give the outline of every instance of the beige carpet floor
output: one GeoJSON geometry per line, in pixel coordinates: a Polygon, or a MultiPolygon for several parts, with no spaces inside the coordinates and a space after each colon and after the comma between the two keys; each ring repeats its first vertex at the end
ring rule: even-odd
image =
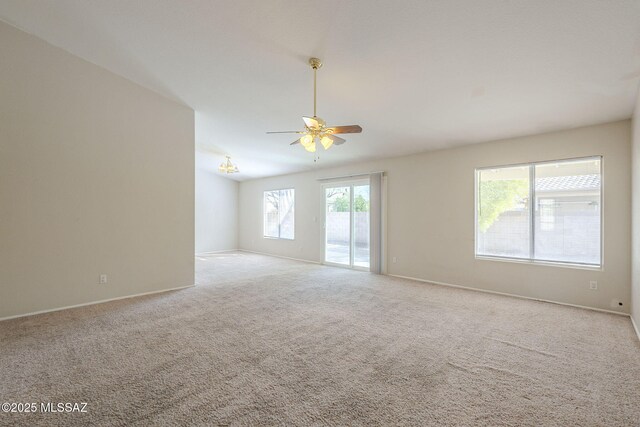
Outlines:
{"type": "Polygon", "coordinates": [[[627,317],[550,304],[462,290],[257,255],[236,253],[197,259],[197,284],[194,288],[0,322],[0,401],[5,402],[88,402],[86,414],[0,414],[0,425],[306,425],[527,426],[640,426],[640,344],[627,317]]]}

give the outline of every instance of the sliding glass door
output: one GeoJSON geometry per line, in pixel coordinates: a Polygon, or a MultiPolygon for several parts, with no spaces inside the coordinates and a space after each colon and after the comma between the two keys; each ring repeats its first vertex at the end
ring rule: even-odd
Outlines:
{"type": "Polygon", "coordinates": [[[351,207],[351,187],[347,186],[331,187],[325,188],[325,262],[350,266],[351,262],[351,207]]]}
{"type": "Polygon", "coordinates": [[[324,241],[325,263],[339,265],[348,267],[368,270],[370,262],[370,213],[370,187],[368,181],[355,181],[338,185],[327,185],[324,190],[325,210],[325,237],[324,241]]]}
{"type": "Polygon", "coordinates": [[[353,246],[353,266],[369,269],[370,262],[370,187],[367,182],[366,184],[356,185],[353,186],[353,246]]]}

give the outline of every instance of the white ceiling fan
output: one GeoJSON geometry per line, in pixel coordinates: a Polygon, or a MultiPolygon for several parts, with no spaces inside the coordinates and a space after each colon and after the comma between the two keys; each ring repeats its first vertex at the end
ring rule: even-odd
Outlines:
{"type": "Polygon", "coordinates": [[[329,127],[324,120],[316,115],[316,94],[317,90],[316,77],[317,71],[322,65],[321,59],[316,58],[310,58],[309,63],[314,72],[314,112],[313,117],[302,117],[306,128],[302,131],[290,131],[268,132],[266,134],[289,133],[294,133],[304,135],[289,145],[294,145],[299,143],[309,152],[316,152],[317,140],[327,151],[333,144],[340,145],[347,141],[346,140],[334,135],[339,134],[358,133],[362,132],[362,128],[358,125],[334,126],[329,127]]]}

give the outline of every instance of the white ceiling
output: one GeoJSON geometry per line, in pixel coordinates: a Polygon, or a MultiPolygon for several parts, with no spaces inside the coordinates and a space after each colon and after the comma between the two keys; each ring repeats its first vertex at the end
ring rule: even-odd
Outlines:
{"type": "Polygon", "coordinates": [[[640,0],[521,0],[375,1],[227,0],[0,0],[0,18],[72,53],[188,105],[196,111],[196,142],[198,149],[215,154],[210,157],[212,170],[228,153],[241,168],[240,180],[410,153],[617,120],[631,117],[640,70],[640,0]],[[361,135],[347,135],[348,143],[322,153],[319,163],[314,166],[313,157],[299,146],[289,147],[294,135],[265,135],[267,130],[294,130],[302,128],[301,115],[312,115],[312,73],[306,62],[309,56],[318,56],[326,63],[319,73],[318,114],[330,124],[360,124],[364,130],[361,135]]]}

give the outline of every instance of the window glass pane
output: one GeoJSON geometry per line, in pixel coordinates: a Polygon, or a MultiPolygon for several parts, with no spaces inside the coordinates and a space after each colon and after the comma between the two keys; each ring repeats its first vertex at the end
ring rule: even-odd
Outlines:
{"type": "Polygon", "coordinates": [[[601,211],[600,201],[601,185],[601,160],[597,158],[585,160],[541,164],[535,165],[535,234],[535,259],[540,260],[590,264],[599,265],[601,248],[601,211]]]}
{"type": "Polygon", "coordinates": [[[294,239],[294,189],[288,189],[279,191],[279,214],[280,234],[280,238],[289,239],[294,239]]]}
{"type": "Polygon", "coordinates": [[[350,223],[351,199],[349,186],[337,187],[326,188],[325,193],[326,222],[325,231],[325,260],[329,262],[350,265],[350,259],[351,240],[350,223]]]}
{"type": "Polygon", "coordinates": [[[353,263],[355,266],[369,268],[370,258],[370,190],[369,183],[362,185],[354,185],[353,188],[353,241],[353,263]]]}
{"type": "Polygon", "coordinates": [[[264,193],[264,237],[272,237],[276,238],[279,237],[279,215],[278,211],[279,201],[279,191],[268,191],[264,193]]]}
{"type": "Polygon", "coordinates": [[[482,170],[478,171],[477,192],[477,255],[498,256],[520,258],[530,258],[530,230],[529,185],[530,165],[482,170]]]}

